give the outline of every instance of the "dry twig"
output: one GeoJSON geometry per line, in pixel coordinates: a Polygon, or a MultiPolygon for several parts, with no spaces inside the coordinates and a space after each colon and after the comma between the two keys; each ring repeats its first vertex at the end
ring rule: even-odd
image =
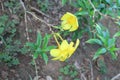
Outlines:
{"type": "Polygon", "coordinates": [[[27,15],[26,11],[27,11],[25,6],[22,0],[20,0],[20,2],[24,10],[24,16],[25,24],[26,30],[25,28],[26,32],[26,36],[28,41],[30,41],[28,30],[27,21],[27,15]]]}
{"type": "Polygon", "coordinates": [[[91,1],[92,0],[88,0],[92,7],[93,7],[94,11],[94,13],[97,12],[101,15],[104,16],[108,16],[101,13],[101,12],[96,9],[94,5],[91,1]]]}
{"type": "Polygon", "coordinates": [[[79,79],[82,80],[87,80],[87,79],[81,69],[82,69],[80,65],[80,63],[79,65],[77,61],[75,61],[75,64],[74,64],[77,69],[79,70],[81,78],[79,79]]]}
{"type": "Polygon", "coordinates": [[[4,7],[2,1],[0,1],[2,9],[2,11],[4,11],[4,7]]]}
{"type": "Polygon", "coordinates": [[[36,7],[31,7],[31,9],[41,14],[46,17],[51,19],[54,20],[53,18],[48,15],[47,15],[41,11],[35,8],[36,7]]]}
{"type": "Polygon", "coordinates": [[[91,67],[91,80],[94,80],[93,69],[92,62],[88,59],[89,62],[91,67]]]}
{"type": "Polygon", "coordinates": [[[120,73],[118,74],[111,79],[112,80],[120,79],[120,73]]]}
{"type": "Polygon", "coordinates": [[[53,33],[53,31],[51,27],[54,25],[48,23],[40,18],[37,17],[34,13],[27,11],[26,12],[31,15],[36,19],[47,25],[52,33],[53,33]]]}

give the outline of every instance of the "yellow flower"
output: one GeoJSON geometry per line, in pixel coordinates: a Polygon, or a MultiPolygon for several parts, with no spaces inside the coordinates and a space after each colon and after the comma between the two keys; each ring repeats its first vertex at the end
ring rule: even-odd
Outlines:
{"type": "Polygon", "coordinates": [[[62,16],[61,21],[62,19],[62,24],[61,25],[64,30],[74,31],[78,29],[78,21],[76,16],[71,13],[68,12],[62,16]]]}
{"type": "Polygon", "coordinates": [[[74,53],[78,46],[80,42],[78,38],[74,47],[74,42],[70,42],[70,44],[67,44],[69,43],[65,40],[62,41],[61,45],[58,45],[58,49],[52,49],[50,52],[51,56],[55,57],[51,60],[56,60],[65,61],[67,59],[74,53]]]}

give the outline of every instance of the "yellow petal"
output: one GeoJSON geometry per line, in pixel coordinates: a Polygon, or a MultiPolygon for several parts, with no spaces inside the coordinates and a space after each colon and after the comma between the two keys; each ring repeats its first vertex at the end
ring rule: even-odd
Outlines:
{"type": "Polygon", "coordinates": [[[52,49],[50,52],[51,56],[56,57],[60,55],[60,50],[58,49],[52,49]]]}
{"type": "Polygon", "coordinates": [[[78,29],[78,21],[76,16],[71,13],[67,12],[68,13],[64,14],[62,18],[60,19],[63,20],[62,24],[62,28],[65,30],[74,31],[78,29]]]}
{"type": "Polygon", "coordinates": [[[75,44],[72,42],[70,42],[69,50],[69,54],[68,57],[69,57],[74,53],[75,49],[73,46],[75,44]]]}
{"type": "Polygon", "coordinates": [[[69,17],[74,16],[74,15],[68,12],[62,16],[61,20],[67,20],[69,17]]]}
{"type": "Polygon", "coordinates": [[[62,25],[62,28],[65,30],[69,30],[71,27],[71,25],[69,24],[64,24],[66,25],[62,25]]]}
{"type": "Polygon", "coordinates": [[[62,61],[65,61],[68,57],[68,51],[67,51],[62,54],[60,59],[58,60],[62,61]]]}
{"type": "Polygon", "coordinates": [[[60,46],[60,50],[64,50],[68,48],[69,46],[68,42],[65,40],[64,39],[60,46]]]}
{"type": "Polygon", "coordinates": [[[53,60],[57,60],[64,61],[64,57],[63,59],[65,53],[60,52],[60,55],[52,59],[53,60]]]}
{"type": "Polygon", "coordinates": [[[69,31],[74,31],[78,29],[78,21],[77,18],[74,22],[74,23],[69,31]]]}
{"type": "Polygon", "coordinates": [[[72,31],[70,32],[77,30],[78,28],[78,26],[75,26],[71,27],[69,31],[72,31]]]}
{"type": "Polygon", "coordinates": [[[77,39],[76,44],[74,48],[76,49],[79,45],[80,42],[79,39],[77,39]]]}

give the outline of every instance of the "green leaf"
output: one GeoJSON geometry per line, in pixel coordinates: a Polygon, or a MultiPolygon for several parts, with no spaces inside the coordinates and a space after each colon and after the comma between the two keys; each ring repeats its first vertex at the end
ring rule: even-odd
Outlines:
{"type": "Polygon", "coordinates": [[[101,35],[102,35],[102,31],[101,27],[97,24],[96,25],[96,29],[98,34],[101,35]]]}
{"type": "Polygon", "coordinates": [[[66,4],[67,0],[62,0],[62,5],[64,6],[66,4]]]}
{"type": "Polygon", "coordinates": [[[51,35],[46,34],[43,40],[42,47],[43,49],[47,47],[49,40],[51,36],[51,35]]]}
{"type": "Polygon", "coordinates": [[[0,26],[5,26],[5,22],[8,20],[8,16],[7,15],[4,15],[0,16],[0,26]]]}
{"type": "Polygon", "coordinates": [[[32,43],[31,42],[27,42],[25,45],[25,46],[30,47],[33,49],[35,48],[35,45],[32,43]]]}
{"type": "Polygon", "coordinates": [[[117,58],[116,54],[114,52],[110,52],[111,55],[113,60],[116,60],[117,58]]]}
{"type": "Polygon", "coordinates": [[[106,31],[102,31],[102,36],[107,39],[110,38],[109,31],[107,29],[106,31]]]}
{"type": "Polygon", "coordinates": [[[41,55],[46,64],[48,63],[48,57],[46,53],[42,53],[41,55]]]}
{"type": "Polygon", "coordinates": [[[34,53],[33,54],[33,59],[37,59],[39,55],[37,51],[34,53]]]}
{"type": "Polygon", "coordinates": [[[102,9],[100,8],[105,8],[105,4],[101,3],[98,7],[98,8],[102,9]]]}
{"type": "Polygon", "coordinates": [[[108,42],[107,47],[109,48],[113,46],[115,46],[115,38],[111,39],[108,39],[107,44],[108,42]]]}
{"type": "Polygon", "coordinates": [[[4,30],[5,29],[1,27],[0,30],[0,34],[2,34],[4,30]]]}
{"type": "Polygon", "coordinates": [[[37,39],[36,43],[37,47],[40,47],[41,45],[42,39],[42,37],[39,31],[37,35],[37,39]]]}
{"type": "Polygon", "coordinates": [[[107,50],[105,48],[101,48],[97,50],[93,58],[93,60],[97,59],[99,56],[105,53],[106,53],[107,50]]]}
{"type": "Polygon", "coordinates": [[[110,0],[106,0],[107,3],[110,4],[113,2],[110,0]]]}
{"type": "Polygon", "coordinates": [[[99,35],[97,35],[100,39],[100,41],[102,41],[104,45],[107,45],[107,42],[105,38],[99,35]]]}
{"type": "Polygon", "coordinates": [[[115,33],[113,37],[116,38],[114,37],[119,37],[120,35],[120,31],[116,33],[115,33]]]}
{"type": "Polygon", "coordinates": [[[120,5],[120,0],[116,0],[118,5],[120,5]]]}
{"type": "Polygon", "coordinates": [[[111,53],[112,52],[120,50],[120,48],[112,47],[110,49],[111,53]]]}
{"type": "Polygon", "coordinates": [[[102,45],[102,42],[98,39],[89,39],[89,40],[85,42],[92,44],[97,44],[102,45]]]}
{"type": "Polygon", "coordinates": [[[77,16],[88,15],[88,12],[84,11],[78,11],[80,12],[76,12],[75,15],[77,16]]]}
{"type": "Polygon", "coordinates": [[[43,51],[47,52],[48,51],[52,50],[50,49],[55,49],[57,47],[55,46],[50,46],[46,47],[43,51]]]}

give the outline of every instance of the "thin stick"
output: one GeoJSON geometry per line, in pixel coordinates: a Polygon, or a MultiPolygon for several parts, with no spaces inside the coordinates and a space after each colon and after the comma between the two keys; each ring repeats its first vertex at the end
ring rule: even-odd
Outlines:
{"type": "Polygon", "coordinates": [[[96,9],[94,5],[91,1],[92,0],[88,0],[92,7],[93,7],[94,11],[94,13],[97,12],[101,15],[104,16],[108,16],[101,13],[101,12],[96,9]]]}
{"type": "Polygon", "coordinates": [[[4,11],[4,7],[2,1],[0,1],[2,9],[2,11],[4,11]]]}
{"type": "Polygon", "coordinates": [[[84,74],[82,72],[81,76],[81,80],[87,80],[84,74]]]}
{"type": "Polygon", "coordinates": [[[82,70],[80,69],[82,69],[80,65],[80,63],[79,65],[77,61],[75,61],[75,64],[74,64],[79,71],[80,73],[80,80],[87,80],[84,74],[83,72],[82,74],[82,70]]]}
{"type": "Polygon", "coordinates": [[[54,25],[50,24],[43,20],[37,17],[34,13],[27,11],[26,12],[31,15],[36,19],[47,25],[52,33],[53,33],[53,31],[51,27],[54,25]]]}
{"type": "Polygon", "coordinates": [[[33,59],[34,64],[35,66],[35,70],[36,74],[37,78],[36,76],[37,80],[38,80],[39,76],[38,75],[38,70],[37,65],[35,59],[33,59]]]}
{"type": "Polygon", "coordinates": [[[28,41],[30,41],[28,30],[27,21],[27,15],[25,6],[22,0],[20,0],[20,2],[24,10],[24,16],[26,29],[25,28],[26,32],[26,36],[28,41]]]}
{"type": "Polygon", "coordinates": [[[94,80],[93,71],[93,69],[92,62],[88,59],[89,62],[91,67],[91,80],[94,80]]]}
{"type": "Polygon", "coordinates": [[[118,74],[111,79],[111,80],[115,80],[120,78],[120,73],[118,74]]]}
{"type": "Polygon", "coordinates": [[[31,7],[31,9],[41,14],[46,17],[54,20],[53,18],[48,15],[47,15],[41,11],[35,8],[36,7],[31,7]]]}

